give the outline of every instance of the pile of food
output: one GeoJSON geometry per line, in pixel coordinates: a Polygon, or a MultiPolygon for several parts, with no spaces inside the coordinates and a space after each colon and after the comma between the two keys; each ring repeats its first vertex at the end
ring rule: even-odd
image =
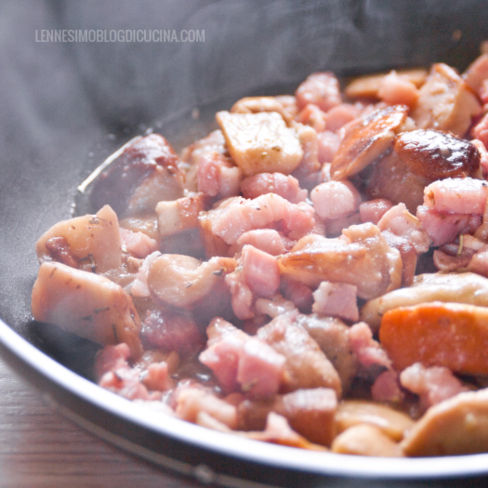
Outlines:
{"type": "Polygon", "coordinates": [[[344,90],[331,72],[314,73],[299,85],[294,95],[251,97],[240,99],[229,110],[216,113],[217,129],[177,154],[163,136],[154,133],[133,139],[118,152],[92,185],[90,197],[95,213],[59,222],[41,236],[36,247],[41,267],[31,295],[34,319],[53,324],[101,345],[92,372],[100,386],[172,416],[223,432],[286,445],[342,453],[383,456],[431,456],[488,451],[488,181],[488,54],[481,54],[462,75],[442,62],[433,65],[430,70],[416,69],[362,77],[347,84],[344,90]]]}

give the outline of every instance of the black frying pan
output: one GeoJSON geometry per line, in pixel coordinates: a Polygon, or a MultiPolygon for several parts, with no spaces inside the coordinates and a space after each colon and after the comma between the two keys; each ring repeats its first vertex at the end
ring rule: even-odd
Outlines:
{"type": "Polygon", "coordinates": [[[242,486],[240,479],[283,486],[364,486],[364,478],[379,486],[417,486],[417,480],[429,479],[430,486],[471,486],[477,481],[468,477],[488,475],[488,454],[447,458],[383,460],[312,453],[235,438],[155,414],[141,413],[140,408],[97,387],[87,379],[94,350],[90,343],[61,334],[57,329],[33,323],[30,316],[30,291],[38,269],[33,245],[41,233],[57,221],[70,216],[78,184],[120,144],[149,128],[162,133],[177,147],[208,132],[213,122],[212,114],[244,95],[289,92],[310,72],[327,69],[345,76],[391,68],[425,65],[435,61],[446,61],[462,70],[478,53],[479,43],[485,39],[488,14],[485,1],[350,1],[333,0],[302,3],[291,1],[261,2],[200,1],[148,2],[4,2],[0,8],[1,103],[0,120],[1,159],[0,188],[0,351],[5,359],[50,396],[70,418],[116,444],[158,464],[207,481],[230,486],[242,486]],[[42,42],[41,29],[197,29],[204,32],[204,42],[76,43],[42,42]],[[194,108],[200,110],[200,119],[193,120],[194,108]]]}

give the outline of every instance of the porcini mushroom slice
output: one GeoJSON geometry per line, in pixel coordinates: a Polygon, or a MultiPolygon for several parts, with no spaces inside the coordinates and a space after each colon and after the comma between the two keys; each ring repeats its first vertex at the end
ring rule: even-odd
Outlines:
{"type": "Polygon", "coordinates": [[[399,445],[384,433],[381,429],[374,425],[368,424],[359,424],[349,428],[335,438],[331,447],[332,452],[346,454],[370,456],[393,457],[398,457],[402,456],[402,451],[399,445]]]}
{"type": "Polygon", "coordinates": [[[218,281],[223,280],[226,274],[234,269],[236,264],[235,259],[215,257],[203,262],[190,256],[179,254],[163,254],[155,259],[150,266],[148,276],[148,284],[152,293],[162,301],[173,306],[187,307],[209,294],[218,281]]]}
{"type": "Polygon", "coordinates": [[[409,432],[402,443],[402,447],[406,455],[415,456],[453,455],[486,452],[488,448],[488,388],[479,391],[461,393],[430,408],[409,432]]]}
{"type": "Polygon", "coordinates": [[[361,310],[361,319],[369,324],[373,330],[377,330],[380,324],[382,316],[389,310],[400,307],[414,305],[424,302],[430,302],[434,301],[464,303],[481,306],[488,306],[488,279],[478,274],[470,272],[462,273],[426,273],[415,276],[412,286],[395,290],[367,302],[361,310]]]}
{"type": "Polygon", "coordinates": [[[341,432],[355,425],[362,424],[370,424],[376,426],[394,441],[400,441],[404,436],[405,432],[413,426],[414,422],[408,415],[389,406],[377,402],[362,400],[344,400],[338,404],[335,420],[335,424],[337,432],[341,432]]]}
{"type": "Polygon", "coordinates": [[[291,173],[299,164],[303,157],[303,151],[296,133],[293,129],[287,127],[281,115],[276,112],[244,113],[231,113],[223,111],[217,113],[217,121],[225,137],[228,150],[232,158],[246,177],[260,172],[273,172],[277,171],[286,174],[291,173]]]}
{"type": "Polygon", "coordinates": [[[36,251],[40,261],[47,260],[59,261],[74,267],[86,268],[91,271],[102,272],[118,267],[121,262],[121,240],[117,215],[109,205],[105,205],[94,215],[89,214],[58,222],[45,232],[36,243],[36,251]]]}
{"type": "Polygon", "coordinates": [[[139,357],[142,351],[139,335],[141,325],[139,317],[130,296],[122,287],[103,276],[70,267],[59,262],[43,262],[41,266],[32,293],[32,312],[35,319],[39,321],[54,324],[69,332],[104,345],[125,342],[129,347],[133,358],[139,357]]]}
{"type": "Polygon", "coordinates": [[[348,126],[341,144],[332,161],[331,168],[332,179],[343,180],[359,172],[386,152],[393,144],[395,136],[407,117],[408,107],[404,105],[395,105],[382,108],[359,118],[348,126]]]}
{"type": "Polygon", "coordinates": [[[433,65],[425,83],[420,89],[419,99],[412,115],[419,128],[431,128],[439,130],[449,131],[458,136],[463,136],[471,125],[472,117],[480,113],[481,107],[476,97],[466,83],[454,69],[443,63],[438,63],[433,65]]]}
{"type": "Polygon", "coordinates": [[[370,223],[351,226],[343,231],[342,237],[336,238],[326,238],[317,234],[310,234],[300,239],[290,252],[279,257],[278,261],[281,273],[291,278],[311,286],[317,286],[322,280],[337,281],[356,285],[358,289],[358,296],[366,299],[380,295],[387,290],[397,288],[401,282],[401,258],[398,250],[389,246],[377,227],[370,223]]]}
{"type": "MultiPolygon", "coordinates": [[[[376,98],[384,80],[390,73],[380,73],[361,76],[354,79],[346,86],[345,91],[346,96],[352,98],[376,98]]],[[[418,88],[424,83],[427,76],[427,70],[420,68],[415,69],[399,70],[396,72],[399,77],[414,84],[418,88]]]]}

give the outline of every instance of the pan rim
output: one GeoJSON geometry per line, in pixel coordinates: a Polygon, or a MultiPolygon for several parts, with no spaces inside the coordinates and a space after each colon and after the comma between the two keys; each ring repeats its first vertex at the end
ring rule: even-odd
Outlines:
{"type": "MultiPolygon", "coordinates": [[[[347,478],[377,478],[394,480],[437,479],[483,475],[488,474],[488,453],[453,456],[442,456],[418,458],[389,458],[386,464],[384,458],[356,456],[326,452],[318,452],[271,444],[243,438],[236,444],[235,436],[215,431],[209,437],[208,429],[167,415],[162,421],[161,414],[141,405],[136,404],[101,387],[65,367],[37,348],[12,329],[7,323],[0,319],[0,344],[8,350],[27,367],[35,370],[50,382],[81,400],[91,404],[118,418],[161,436],[172,438],[189,446],[193,445],[236,460],[247,461],[276,468],[284,467],[300,472],[324,476],[337,476],[347,478]]],[[[144,453],[131,451],[135,454],[145,458],[144,453]]]]}

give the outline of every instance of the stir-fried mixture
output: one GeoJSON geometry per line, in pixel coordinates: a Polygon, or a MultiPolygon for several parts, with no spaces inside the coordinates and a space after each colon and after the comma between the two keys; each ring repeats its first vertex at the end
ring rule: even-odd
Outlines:
{"type": "Polygon", "coordinates": [[[389,456],[431,456],[488,451],[488,113],[488,54],[481,54],[462,75],[442,62],[428,70],[417,69],[357,78],[342,89],[337,77],[329,72],[314,73],[299,85],[294,95],[251,97],[238,100],[230,110],[216,113],[217,129],[177,154],[163,136],[153,133],[130,141],[93,183],[90,197],[95,213],[59,222],[40,237],[36,248],[41,264],[32,294],[32,316],[100,344],[92,374],[100,386],[169,415],[223,432],[286,445],[351,454],[389,456]]]}

